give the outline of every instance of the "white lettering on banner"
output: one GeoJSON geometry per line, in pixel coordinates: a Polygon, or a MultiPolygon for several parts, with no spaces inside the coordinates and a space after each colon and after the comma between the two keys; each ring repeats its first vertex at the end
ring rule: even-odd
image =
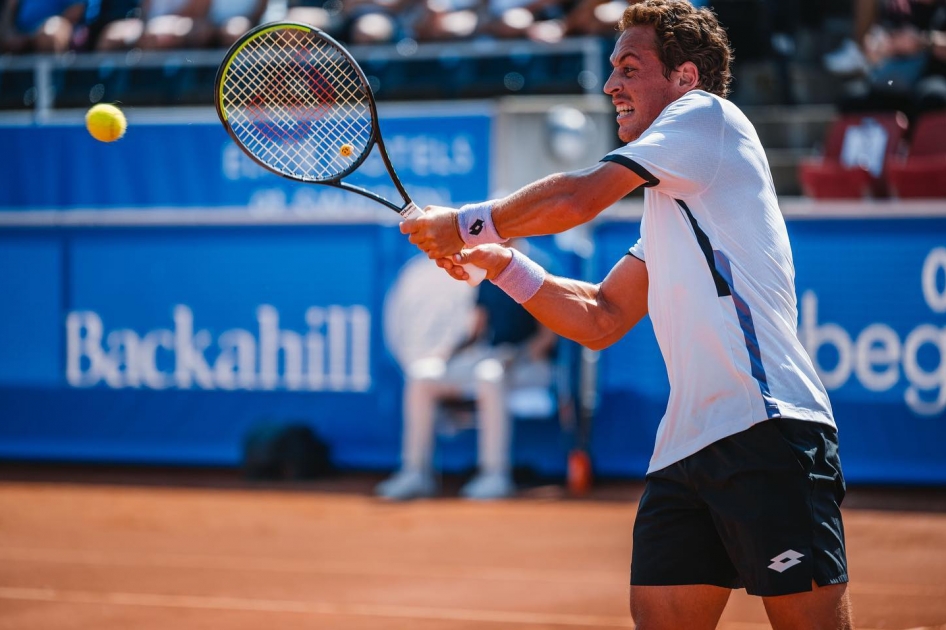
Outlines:
{"type": "Polygon", "coordinates": [[[268,171],[255,162],[233,143],[228,143],[223,146],[221,157],[222,161],[221,166],[224,177],[231,181],[236,181],[242,179],[249,179],[253,180],[268,176],[268,171]]]}
{"type": "Polygon", "coordinates": [[[308,329],[302,333],[281,328],[278,310],[270,305],[261,305],[256,309],[257,333],[242,329],[225,330],[215,341],[207,329],[195,329],[193,311],[185,304],[173,308],[173,328],[151,330],[141,335],[130,329],[113,330],[106,334],[102,318],[94,311],[76,311],[68,314],[66,322],[67,349],[66,378],[70,386],[84,388],[102,383],[112,388],[186,389],[223,390],[270,390],[362,392],[370,389],[370,313],[363,305],[346,306],[309,307],[304,315],[308,329]]]}
{"type": "MultiPolygon", "coordinates": [[[[939,415],[946,409],[946,328],[924,323],[911,330],[903,340],[893,328],[883,323],[873,323],[864,328],[855,338],[837,323],[818,323],[818,295],[810,289],[802,294],[799,336],[827,390],[837,389],[845,385],[853,374],[866,390],[878,392],[890,390],[901,381],[901,370],[907,382],[903,400],[915,414],[927,416],[939,415]],[[823,347],[833,348],[837,355],[837,361],[833,368],[827,369],[819,363],[818,352],[823,347]],[[938,364],[934,367],[921,365],[920,355],[930,350],[929,354],[938,353],[938,364]]],[[[946,249],[936,248],[931,251],[924,264],[921,277],[925,302],[934,313],[946,312],[946,290],[938,288],[937,276],[940,270],[946,271],[946,249]]]]}
{"type": "Polygon", "coordinates": [[[922,274],[922,286],[924,297],[929,307],[936,313],[946,313],[946,248],[935,248],[928,256],[924,264],[922,274]],[[938,285],[941,272],[944,279],[942,288],[938,285]]]}
{"type": "MultiPolygon", "coordinates": [[[[385,139],[385,144],[392,162],[401,173],[412,173],[420,177],[466,175],[474,170],[476,163],[475,154],[470,138],[463,134],[448,139],[425,135],[408,135],[399,134],[385,139]]],[[[254,180],[267,176],[268,172],[251,159],[233,143],[223,145],[221,156],[221,170],[226,180],[235,181],[243,179],[254,180]]],[[[381,177],[386,175],[386,168],[377,151],[373,151],[357,171],[370,177],[381,177]]]]}

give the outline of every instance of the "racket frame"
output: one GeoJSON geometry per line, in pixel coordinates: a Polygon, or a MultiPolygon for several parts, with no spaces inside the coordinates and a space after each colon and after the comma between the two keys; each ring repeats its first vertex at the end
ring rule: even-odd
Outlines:
{"type": "Polygon", "coordinates": [[[246,155],[266,170],[294,181],[332,186],[365,196],[397,212],[406,218],[420,212],[400,181],[388,155],[380,130],[376,101],[368,80],[361,67],[354,58],[338,41],[317,27],[290,21],[283,21],[257,26],[243,35],[230,47],[219,67],[215,78],[214,101],[216,112],[227,133],[246,155]],[[253,39],[264,33],[288,28],[312,33],[324,40],[345,58],[352,66],[364,89],[371,118],[371,132],[365,148],[360,156],[351,165],[335,176],[320,180],[306,179],[282,172],[266,164],[247,148],[232,129],[223,106],[223,84],[232,62],[242,49],[253,39]],[[369,156],[376,145],[391,180],[404,202],[401,206],[365,188],[342,181],[349,175],[359,168],[369,156]]]}

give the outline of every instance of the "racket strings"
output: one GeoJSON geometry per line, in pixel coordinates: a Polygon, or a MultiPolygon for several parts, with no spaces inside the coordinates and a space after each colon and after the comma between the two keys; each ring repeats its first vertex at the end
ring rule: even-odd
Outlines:
{"type": "Polygon", "coordinates": [[[256,157],[279,172],[310,181],[323,181],[335,178],[349,169],[368,147],[372,136],[373,124],[367,91],[353,63],[333,45],[308,31],[288,28],[262,32],[238,51],[232,60],[222,85],[222,102],[230,127],[241,143],[256,157]]]}

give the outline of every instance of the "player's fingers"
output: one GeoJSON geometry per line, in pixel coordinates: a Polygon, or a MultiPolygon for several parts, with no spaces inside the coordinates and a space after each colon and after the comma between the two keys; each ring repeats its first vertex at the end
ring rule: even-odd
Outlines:
{"type": "Polygon", "coordinates": [[[464,281],[468,279],[469,275],[463,267],[456,265],[449,268],[444,267],[445,271],[454,279],[464,281]]]}
{"type": "Polygon", "coordinates": [[[486,267],[487,265],[487,258],[479,248],[474,248],[472,249],[465,249],[456,254],[452,258],[453,262],[458,265],[469,264],[486,267]]]}
{"type": "Polygon", "coordinates": [[[417,222],[413,219],[406,219],[399,224],[399,229],[402,234],[414,234],[417,230],[417,222]]]}

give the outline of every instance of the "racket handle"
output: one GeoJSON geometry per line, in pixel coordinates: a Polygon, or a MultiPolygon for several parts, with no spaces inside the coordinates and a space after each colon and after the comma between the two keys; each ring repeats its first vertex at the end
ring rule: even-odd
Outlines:
{"type": "MultiPolygon", "coordinates": [[[[471,286],[477,286],[486,278],[486,269],[468,263],[461,265],[470,277],[465,281],[471,286]]],[[[423,214],[423,210],[411,201],[399,213],[404,219],[414,218],[423,214]]]]}

